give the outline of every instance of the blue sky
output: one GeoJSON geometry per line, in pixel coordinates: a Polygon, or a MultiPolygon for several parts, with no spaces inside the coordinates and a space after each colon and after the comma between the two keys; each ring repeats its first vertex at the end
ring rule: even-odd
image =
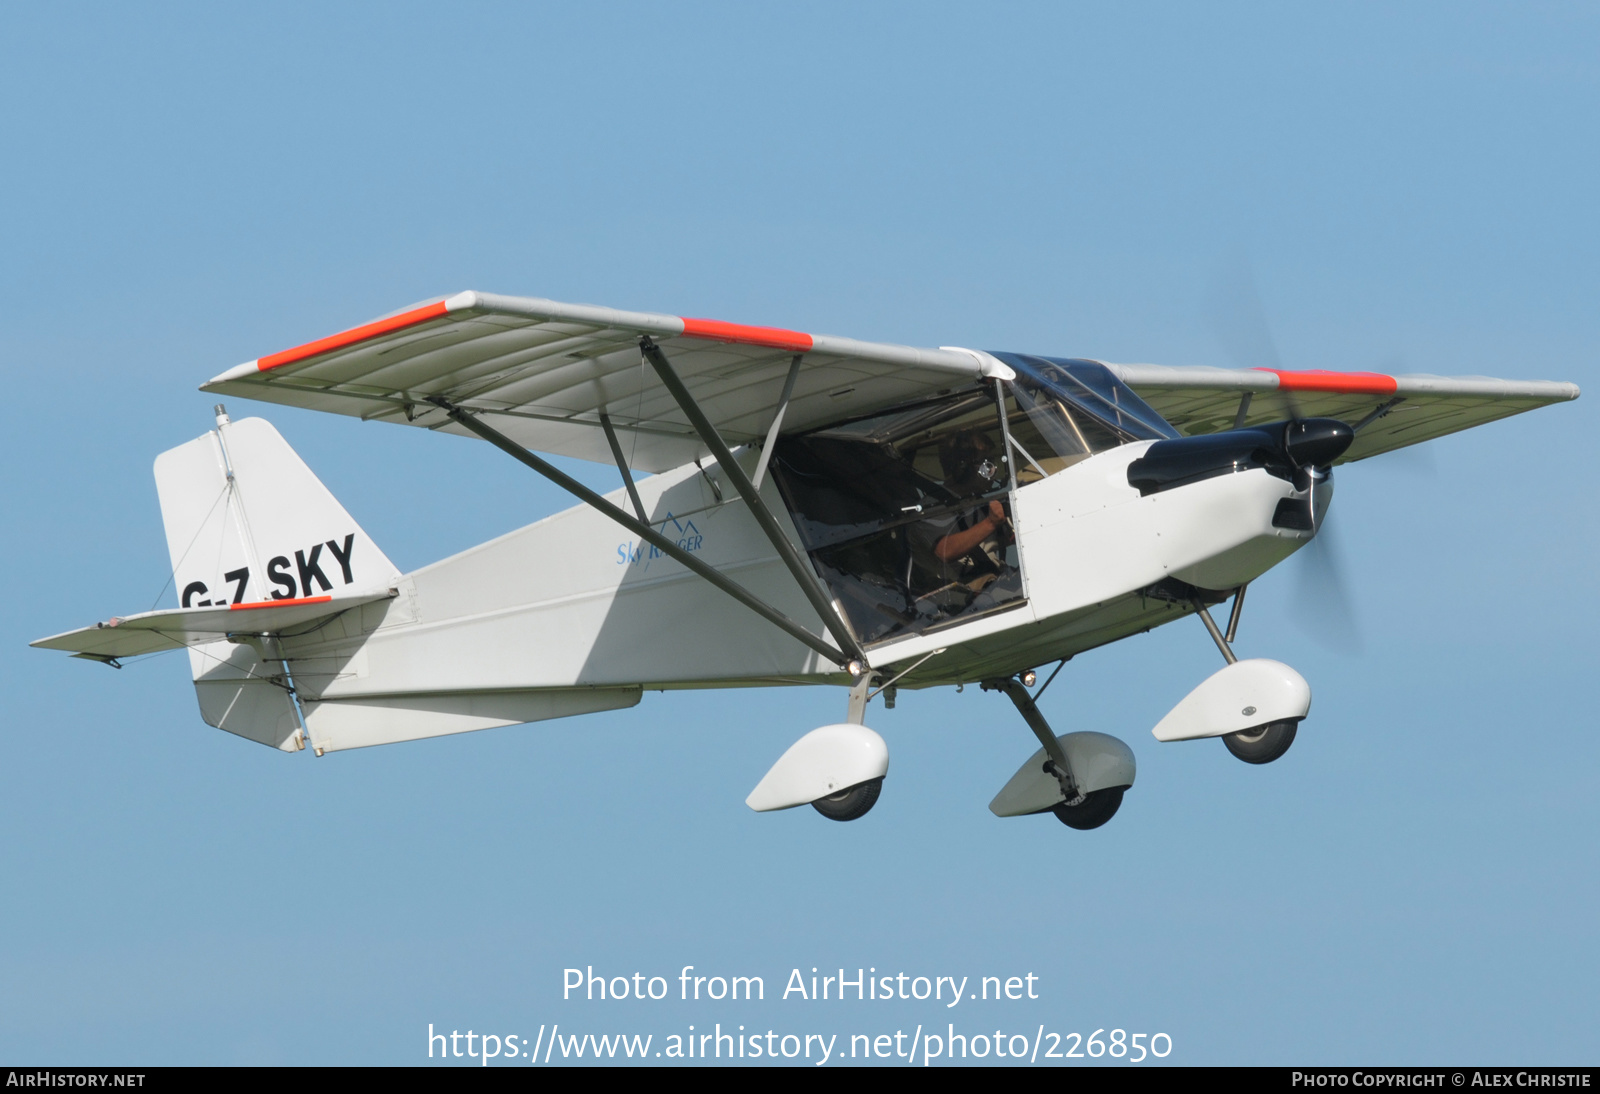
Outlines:
{"type": "MultiPolygon", "coordinates": [[[[1157,746],[1147,729],[1218,661],[1199,624],[1181,623],[1074,660],[1043,702],[1057,728],[1115,732],[1136,748],[1140,780],[1110,826],[1078,834],[1045,817],[997,821],[984,805],[1034,746],[1015,714],[976,690],[911,695],[872,718],[894,754],[883,800],[861,823],[835,825],[806,810],[756,817],[742,798],[790,740],[842,713],[843,695],[821,689],[652,695],[631,711],[325,757],[282,756],[202,725],[179,657],[156,658],[119,673],[25,647],[30,638],[149,607],[169,571],[149,463],[208,427],[211,401],[195,385],[227,367],[440,293],[472,288],[901,341],[1176,364],[1234,364],[1208,299],[1248,267],[1285,366],[1596,381],[1598,14],[1588,5],[462,5],[18,7],[0,49],[0,370],[10,391],[0,548],[10,583],[0,653],[7,759],[0,769],[0,1059],[60,1063],[424,1063],[426,1028],[671,1033],[721,1024],[848,1035],[966,1019],[924,1004],[583,1004],[559,999],[565,966],[676,976],[681,966],[766,977],[770,997],[795,967],[1041,977],[1039,1001],[971,1005],[1004,1030],[1167,1032],[1181,1063],[1594,1062],[1599,746],[1593,731],[1595,402],[1589,397],[1340,471],[1334,520],[1363,646],[1330,649],[1303,627],[1294,559],[1253,587],[1239,647],[1295,664],[1313,684],[1316,706],[1289,755],[1264,769],[1237,763],[1215,742],[1157,746]]],[[[272,420],[399,566],[413,568],[554,511],[564,499],[485,444],[240,402],[272,420]]]]}

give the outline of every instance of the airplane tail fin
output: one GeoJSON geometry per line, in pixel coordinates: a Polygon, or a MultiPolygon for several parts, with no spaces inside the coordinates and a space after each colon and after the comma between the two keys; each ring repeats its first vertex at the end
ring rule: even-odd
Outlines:
{"type": "MultiPolygon", "coordinates": [[[[159,455],[154,470],[180,607],[235,605],[275,601],[308,600],[380,588],[398,578],[400,572],[269,423],[254,417],[232,422],[219,404],[216,430],[159,455]]],[[[205,722],[255,741],[291,752],[303,747],[304,735],[285,667],[269,638],[239,643],[219,641],[190,645],[191,669],[205,722]]]]}

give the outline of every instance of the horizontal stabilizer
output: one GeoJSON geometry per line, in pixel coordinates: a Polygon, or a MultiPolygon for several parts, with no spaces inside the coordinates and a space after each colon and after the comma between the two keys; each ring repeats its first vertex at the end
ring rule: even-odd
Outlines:
{"type": "Polygon", "coordinates": [[[119,618],[34,641],[30,646],[70,652],[96,660],[123,658],[164,651],[235,636],[294,635],[308,633],[350,609],[396,596],[394,588],[359,596],[323,596],[218,606],[158,610],[119,618]]]}

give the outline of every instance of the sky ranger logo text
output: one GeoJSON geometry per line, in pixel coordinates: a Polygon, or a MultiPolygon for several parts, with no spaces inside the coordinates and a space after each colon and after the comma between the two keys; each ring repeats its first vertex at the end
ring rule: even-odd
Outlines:
{"type": "MultiPolygon", "coordinates": [[[[687,552],[696,552],[702,549],[703,537],[691,520],[679,521],[670,511],[657,530],[664,536],[675,538],[676,546],[687,552]]],[[[645,542],[629,540],[619,544],[616,550],[616,564],[636,567],[647,571],[653,560],[664,556],[659,549],[645,542]]]]}

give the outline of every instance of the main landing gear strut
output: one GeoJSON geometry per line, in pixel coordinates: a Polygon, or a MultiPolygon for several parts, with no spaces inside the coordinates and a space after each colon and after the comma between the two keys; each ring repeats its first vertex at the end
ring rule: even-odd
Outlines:
{"type": "Polygon", "coordinates": [[[1109,821],[1119,809],[1127,786],[1121,785],[1085,790],[1073,767],[1063,742],[1070,739],[1056,736],[1023,683],[1014,676],[981,681],[982,690],[1002,692],[1010,699],[1040,742],[1045,756],[1041,766],[1042,773],[1054,778],[1059,789],[1061,801],[1048,809],[1064,824],[1077,830],[1088,830],[1100,827],[1109,821]]]}
{"type": "MultiPolygon", "coordinates": [[[[884,778],[880,775],[812,801],[813,808],[824,817],[837,821],[846,822],[859,819],[872,809],[881,794],[884,778]]],[[[875,679],[875,675],[863,667],[856,675],[849,694],[846,724],[863,727],[867,704],[874,693],[871,689],[875,679]]]]}

